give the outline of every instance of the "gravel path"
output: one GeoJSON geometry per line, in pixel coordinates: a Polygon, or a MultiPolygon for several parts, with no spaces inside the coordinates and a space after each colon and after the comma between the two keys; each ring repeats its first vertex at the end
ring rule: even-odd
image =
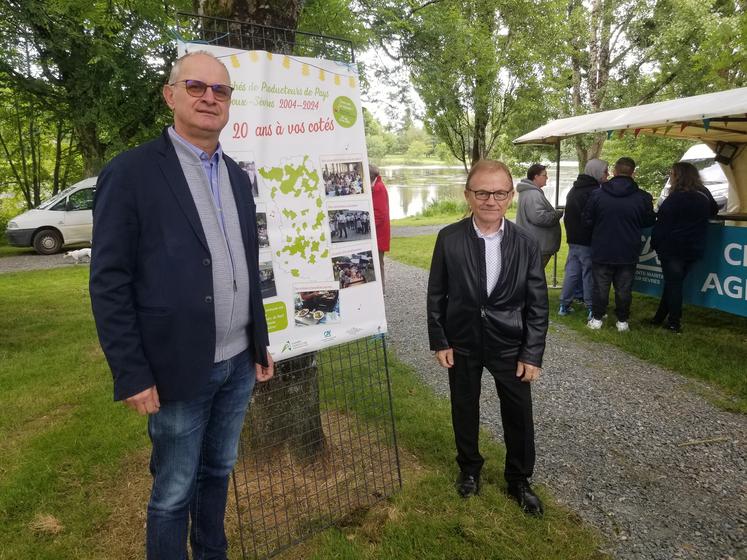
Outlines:
{"type": "MultiPolygon", "coordinates": [[[[559,502],[578,513],[588,523],[598,528],[607,539],[605,550],[618,559],[692,560],[747,559],[747,417],[715,409],[693,391],[693,385],[706,392],[710,388],[642,361],[608,345],[579,340],[570,329],[551,323],[542,379],[534,385],[537,458],[534,482],[546,485],[559,502]]],[[[389,337],[399,359],[413,366],[426,383],[440,394],[448,395],[447,377],[428,351],[425,312],[427,272],[387,259],[386,266],[387,289],[386,298],[389,337]]],[[[485,377],[481,410],[483,424],[497,436],[502,437],[495,386],[485,377]]]]}
{"type": "MultiPolygon", "coordinates": [[[[20,272],[24,271],[48,269],[66,266],[76,266],[70,258],[64,258],[64,253],[49,255],[29,254],[25,255],[9,256],[0,258],[0,274],[10,272],[20,272]]],[[[78,267],[83,265],[82,262],[78,267]]]]}

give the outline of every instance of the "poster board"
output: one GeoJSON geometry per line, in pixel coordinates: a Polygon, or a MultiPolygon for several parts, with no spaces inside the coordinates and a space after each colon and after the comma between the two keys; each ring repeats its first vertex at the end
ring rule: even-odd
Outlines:
{"type": "Polygon", "coordinates": [[[257,211],[261,287],[270,340],[269,352],[278,360],[387,331],[362,112],[356,66],[347,63],[192,43],[179,42],[179,54],[204,50],[216,56],[227,66],[233,88],[229,120],[220,137],[222,149],[249,175],[257,211]]]}
{"type": "MultiPolygon", "coordinates": [[[[699,306],[717,309],[741,316],[747,316],[747,228],[711,222],[708,226],[705,244],[708,249],[704,257],[693,264],[686,277],[683,288],[683,302],[699,306]]],[[[660,297],[663,289],[663,276],[660,262],[656,253],[651,247],[651,227],[642,232],[643,246],[634,278],[634,291],[660,297]]]]}

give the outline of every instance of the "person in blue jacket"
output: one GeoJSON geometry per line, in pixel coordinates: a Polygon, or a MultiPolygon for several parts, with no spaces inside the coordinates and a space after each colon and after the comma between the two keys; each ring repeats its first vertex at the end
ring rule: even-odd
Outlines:
{"type": "Polygon", "coordinates": [[[676,333],[681,333],[682,297],[684,280],[693,263],[703,256],[705,249],[705,242],[708,220],[718,212],[718,206],[711,194],[704,186],[696,167],[688,162],[678,162],[673,165],[670,175],[671,190],[669,195],[660,206],[652,234],[652,246],[656,251],[661,264],[664,281],[662,296],[655,316],[650,322],[655,325],[661,325],[676,333]]]}
{"type": "Polygon", "coordinates": [[[591,252],[593,283],[592,315],[587,324],[590,329],[596,330],[602,327],[609,298],[610,284],[614,285],[617,322],[616,326],[619,333],[630,330],[628,322],[632,300],[632,287],[635,271],[642,245],[641,230],[654,224],[655,218],[652,196],[639,188],[633,177],[636,165],[632,158],[622,157],[615,164],[614,177],[592,193],[583,212],[584,221],[591,230],[591,252]]]}
{"type": "Polygon", "coordinates": [[[175,121],[158,138],[115,157],[99,175],[94,207],[90,295],[99,339],[114,379],[114,397],[142,415],[147,415],[152,449],[150,466],[153,482],[146,520],[146,555],[149,560],[182,560],[187,558],[187,539],[191,544],[193,558],[225,559],[227,547],[224,520],[229,479],[238,454],[239,435],[255,382],[267,381],[273,374],[259,275],[256,211],[249,177],[222,149],[218,137],[228,121],[233,87],[225,64],[208,53],[199,51],[184,55],[175,64],[162,93],[175,121]]]}

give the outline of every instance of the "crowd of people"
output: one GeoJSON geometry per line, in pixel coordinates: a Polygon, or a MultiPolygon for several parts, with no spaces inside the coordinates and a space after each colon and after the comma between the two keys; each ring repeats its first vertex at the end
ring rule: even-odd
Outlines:
{"type": "Polygon", "coordinates": [[[341,289],[347,288],[351,286],[366,283],[367,281],[365,274],[365,267],[371,266],[367,264],[362,266],[356,265],[340,267],[339,274],[339,284],[341,289]]]}
{"type": "Polygon", "coordinates": [[[675,163],[670,174],[671,194],[655,214],[652,196],[640,188],[634,179],[636,164],[630,157],[622,157],[615,163],[611,179],[607,162],[600,159],[589,159],[567,196],[565,211],[554,209],[541,190],[547,181],[546,168],[536,163],[529,168],[527,175],[518,185],[519,201],[516,223],[526,229],[539,243],[544,265],[560,247],[560,218],[564,220],[569,248],[558,314],[563,316],[573,312],[573,301],[579,299],[586,308],[588,329],[600,330],[607,315],[610,286],[614,289],[616,328],[620,332],[628,332],[634,277],[642,245],[642,230],[652,226],[652,246],[656,251],[662,267],[663,292],[656,316],[647,320],[648,324],[666,327],[673,333],[681,333],[682,295],[683,282],[693,263],[703,255],[708,219],[717,213],[718,207],[710,192],[704,187],[696,167],[686,162],[675,163]]]}
{"type": "Polygon", "coordinates": [[[364,235],[370,233],[370,217],[368,212],[364,211],[344,211],[331,212],[330,221],[330,229],[333,240],[339,240],[351,238],[355,234],[364,235]]]}
{"type": "Polygon", "coordinates": [[[357,167],[353,170],[338,172],[333,172],[329,171],[325,168],[322,173],[326,195],[329,197],[350,195],[353,194],[361,194],[363,191],[363,182],[361,174],[357,167]]]}

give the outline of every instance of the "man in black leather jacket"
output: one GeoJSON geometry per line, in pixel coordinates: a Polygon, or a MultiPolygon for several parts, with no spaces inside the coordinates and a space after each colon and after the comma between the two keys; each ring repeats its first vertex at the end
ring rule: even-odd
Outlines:
{"type": "Polygon", "coordinates": [[[528,481],[533,473],[535,454],[530,382],[539,378],[548,323],[548,299],[540,246],[528,232],[503,218],[513,196],[513,181],[509,170],[502,162],[482,160],[472,166],[464,193],[473,215],[441,230],[436,241],[429,278],[427,308],[430,345],[440,365],[449,369],[452,416],[460,474],[457,480],[457,490],[464,498],[478,493],[480,471],[484,461],[478,450],[479,416],[479,401],[483,368],[487,368],[495,379],[501,406],[501,415],[507,452],[504,475],[508,483],[508,492],[528,514],[541,515],[543,510],[540,500],[532,491],[528,481]]]}

